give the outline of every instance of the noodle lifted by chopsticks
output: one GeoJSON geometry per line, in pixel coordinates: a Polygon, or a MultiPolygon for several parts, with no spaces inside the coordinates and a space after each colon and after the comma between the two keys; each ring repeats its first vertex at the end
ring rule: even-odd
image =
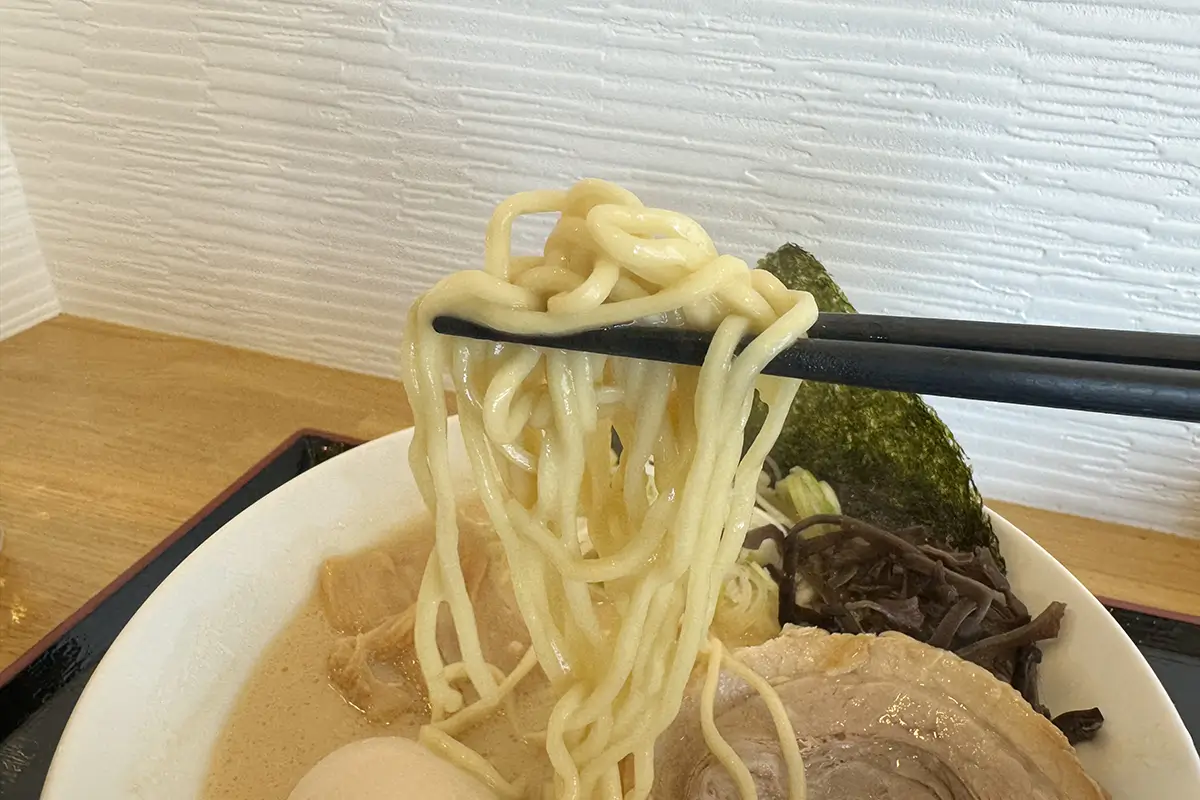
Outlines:
{"type": "MultiPolygon", "coordinates": [[[[417,599],[415,642],[433,713],[423,741],[483,779],[502,797],[520,797],[525,787],[508,783],[487,762],[451,739],[456,715],[495,707],[520,678],[504,677],[485,660],[459,558],[455,484],[450,467],[444,376],[451,375],[474,481],[509,563],[518,606],[530,633],[532,650],[558,698],[546,723],[546,749],[556,775],[552,795],[559,800],[642,799],[652,793],[654,741],[678,713],[690,675],[701,653],[749,681],[734,657],[708,638],[723,579],[738,557],[754,503],[758,476],[797,390],[797,382],[761,376],[762,367],[806,332],[818,313],[811,295],[787,290],[774,276],[718,252],[702,227],[682,214],[644,207],[634,195],[605,181],[583,180],[567,191],[535,191],[515,195],[499,205],[488,227],[484,269],[451,274],[415,303],[407,319],[403,374],[417,425],[409,460],[425,502],[434,515],[436,539],[417,599]],[[530,334],[562,333],[646,319],[716,331],[702,368],[454,339],[434,333],[432,320],[450,313],[499,329],[530,334]],[[512,223],[521,214],[561,213],[538,258],[510,255],[512,223]],[[450,611],[463,660],[447,665],[435,637],[441,606],[450,611]],[[765,424],[744,456],[743,435],[756,387],[769,408],[765,424]],[[614,470],[610,449],[613,429],[624,445],[614,470]],[[465,678],[479,698],[467,706],[460,686],[465,678]],[[734,354],[745,334],[756,334],[750,345],[734,354]],[[621,762],[633,766],[622,785],[621,762]]],[[[779,700],[764,681],[756,681],[781,734],[792,800],[804,799],[804,779],[798,746],[779,700]]],[[[705,740],[719,751],[724,743],[706,728],[705,740]]],[[[743,798],[755,794],[741,776],[743,798]]]]}

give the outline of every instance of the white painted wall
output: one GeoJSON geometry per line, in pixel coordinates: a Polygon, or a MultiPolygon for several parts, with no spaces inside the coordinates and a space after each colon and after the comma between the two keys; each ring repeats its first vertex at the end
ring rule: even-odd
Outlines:
{"type": "MultiPolygon", "coordinates": [[[[375,373],[394,374],[404,306],[439,274],[478,263],[484,220],[492,204],[509,192],[595,174],[627,183],[650,201],[697,215],[726,249],[751,259],[790,239],[814,249],[865,311],[1200,332],[1200,20],[1194,0],[857,0],[853,2],[656,2],[272,0],[6,1],[0,10],[1,96],[47,258],[54,267],[67,311],[207,338],[375,373]]],[[[1200,426],[941,401],[977,465],[984,491],[1000,498],[1200,535],[1200,426]]]]}
{"type": "Polygon", "coordinates": [[[0,341],[58,314],[60,307],[26,204],[24,192],[3,124],[0,118],[0,341]]]}

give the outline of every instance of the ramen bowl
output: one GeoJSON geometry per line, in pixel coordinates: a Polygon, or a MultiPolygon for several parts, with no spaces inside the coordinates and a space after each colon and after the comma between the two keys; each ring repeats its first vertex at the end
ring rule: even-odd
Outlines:
{"type": "MultiPolygon", "coordinates": [[[[369,547],[424,511],[407,463],[410,429],[365,444],[313,468],[254,504],[210,537],[163,582],[122,631],[88,683],[61,738],[42,796],[43,800],[200,799],[215,742],[268,642],[290,622],[313,591],[323,559],[369,547]]],[[[1200,759],[1175,709],[1140,652],[1104,608],[1063,566],[1017,528],[992,514],[1016,593],[1034,610],[1056,599],[1069,605],[1060,639],[1046,644],[1041,674],[1041,697],[1053,710],[1100,706],[1107,720],[1099,739],[1078,747],[1081,762],[1115,799],[1200,797],[1200,759]]],[[[451,463],[464,480],[469,470],[454,420],[451,429],[451,463]]]]}

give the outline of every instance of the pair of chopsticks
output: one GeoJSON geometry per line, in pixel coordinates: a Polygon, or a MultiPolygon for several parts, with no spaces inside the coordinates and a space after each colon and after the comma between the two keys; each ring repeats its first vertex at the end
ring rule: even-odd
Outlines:
{"type": "MultiPolygon", "coordinates": [[[[856,314],[822,313],[804,338],[775,358],[765,369],[767,374],[875,389],[1026,405],[1186,421],[1200,421],[1200,336],[1191,335],[856,314]]],[[[449,315],[434,319],[435,331],[453,336],[691,365],[701,365],[711,340],[711,333],[634,324],[553,336],[513,335],[449,315]]]]}

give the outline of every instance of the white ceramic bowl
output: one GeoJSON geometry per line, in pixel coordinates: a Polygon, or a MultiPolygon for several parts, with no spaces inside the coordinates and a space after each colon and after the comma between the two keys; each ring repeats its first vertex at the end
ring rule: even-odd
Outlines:
{"type": "MultiPolygon", "coordinates": [[[[60,742],[42,796],[43,800],[198,799],[217,735],[265,645],[290,620],[314,587],[320,562],[330,555],[358,550],[377,541],[398,524],[424,512],[406,461],[412,431],[402,431],[361,446],[318,466],[265,497],[216,532],[161,584],[121,633],[87,685],[60,742]]],[[[1035,610],[1056,599],[1069,604],[1063,637],[1047,646],[1042,673],[1042,696],[1053,710],[1099,705],[1107,718],[1102,738],[1079,749],[1081,760],[1116,800],[1193,800],[1200,796],[1200,760],[1175,709],[1140,653],[1103,607],[1050,555],[1004,519],[993,517],[1017,593],[1035,610]]],[[[464,476],[468,467],[454,426],[452,459],[464,476]]]]}

